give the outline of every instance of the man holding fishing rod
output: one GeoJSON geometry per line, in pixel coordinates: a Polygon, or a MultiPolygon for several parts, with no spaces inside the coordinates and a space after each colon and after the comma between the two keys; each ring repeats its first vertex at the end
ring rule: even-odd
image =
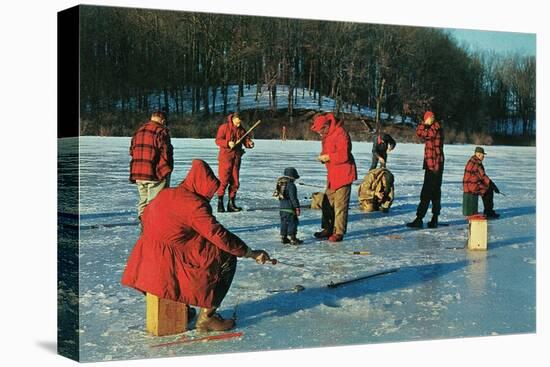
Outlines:
{"type": "Polygon", "coordinates": [[[218,176],[220,181],[220,185],[217,193],[218,199],[217,212],[225,212],[223,199],[227,186],[229,198],[227,208],[227,212],[238,212],[243,210],[235,204],[235,199],[239,186],[239,174],[241,162],[241,158],[245,151],[243,147],[250,149],[254,147],[254,143],[248,133],[261,122],[256,122],[248,132],[241,126],[241,120],[238,113],[233,113],[228,116],[226,122],[221,125],[218,129],[215,141],[219,148],[218,163],[218,176]]]}
{"type": "Polygon", "coordinates": [[[143,232],[137,241],[129,257],[122,279],[122,284],[157,297],[196,306],[201,308],[195,327],[200,331],[225,331],[234,327],[235,319],[223,319],[216,311],[225,297],[231,285],[236,269],[238,257],[250,258],[261,264],[278,262],[263,250],[253,250],[238,237],[223,227],[213,215],[210,203],[220,184],[208,164],[201,160],[193,160],[191,168],[187,176],[177,187],[164,189],[157,196],[144,210],[142,218],[143,224],[143,232]]]}

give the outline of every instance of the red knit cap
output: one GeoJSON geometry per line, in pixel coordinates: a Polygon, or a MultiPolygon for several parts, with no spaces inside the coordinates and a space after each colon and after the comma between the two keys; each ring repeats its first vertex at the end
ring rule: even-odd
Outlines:
{"type": "Polygon", "coordinates": [[[434,113],[431,111],[426,111],[424,115],[424,120],[425,122],[428,118],[433,117],[434,117],[434,113]]]}

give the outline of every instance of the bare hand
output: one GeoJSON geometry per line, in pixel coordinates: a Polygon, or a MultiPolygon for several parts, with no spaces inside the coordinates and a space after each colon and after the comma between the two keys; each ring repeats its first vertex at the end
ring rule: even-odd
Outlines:
{"type": "Polygon", "coordinates": [[[230,142],[229,140],[228,145],[231,150],[235,145],[235,142],[231,141],[230,142]]]}

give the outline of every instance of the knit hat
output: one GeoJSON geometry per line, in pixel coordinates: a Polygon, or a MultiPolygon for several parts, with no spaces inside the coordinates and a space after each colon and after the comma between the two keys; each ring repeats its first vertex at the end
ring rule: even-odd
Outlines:
{"type": "Polygon", "coordinates": [[[434,117],[434,113],[431,111],[426,111],[424,115],[424,119],[422,120],[426,121],[428,118],[433,117],[434,117]]]}
{"type": "Polygon", "coordinates": [[[284,176],[290,177],[296,179],[300,178],[300,177],[297,170],[293,167],[288,167],[284,169],[284,176]]]}

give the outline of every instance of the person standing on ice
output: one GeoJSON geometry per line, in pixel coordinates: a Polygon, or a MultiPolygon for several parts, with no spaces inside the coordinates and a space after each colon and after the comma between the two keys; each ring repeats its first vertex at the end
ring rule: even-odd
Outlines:
{"type": "Polygon", "coordinates": [[[229,198],[227,208],[227,212],[238,212],[243,209],[236,206],[235,199],[239,186],[239,174],[241,163],[241,156],[245,153],[243,146],[250,149],[254,147],[254,143],[250,136],[246,136],[240,143],[236,142],[246,133],[245,129],[241,126],[241,119],[237,113],[233,113],[227,117],[227,121],[220,126],[217,132],[215,141],[219,148],[218,163],[218,172],[220,184],[217,194],[218,198],[217,212],[225,212],[223,200],[226,188],[228,187],[228,194],[229,198]]]}
{"type": "Polygon", "coordinates": [[[487,176],[482,162],[486,154],[482,147],[476,147],[473,155],[466,164],[463,180],[463,192],[464,190],[463,201],[464,215],[469,216],[477,213],[472,213],[466,211],[471,205],[467,204],[475,201],[474,209],[477,209],[478,196],[482,197],[484,208],[484,215],[489,219],[494,219],[499,218],[500,215],[494,211],[494,205],[493,201],[494,193],[500,193],[500,191],[493,181],[487,176]]]}
{"type": "Polygon", "coordinates": [[[380,162],[380,168],[385,168],[387,161],[387,154],[394,149],[396,145],[396,141],[388,134],[377,134],[374,139],[373,143],[372,154],[372,162],[369,170],[375,169],[380,162]]]}
{"type": "Polygon", "coordinates": [[[441,189],[444,164],[444,151],[443,153],[444,139],[443,130],[440,125],[435,119],[435,114],[431,111],[425,111],[423,123],[419,123],[416,129],[417,136],[423,139],[425,143],[423,166],[425,172],[423,185],[420,196],[420,202],[417,208],[416,217],[412,222],[406,224],[408,227],[417,228],[423,228],[423,219],[427,212],[430,202],[432,203],[432,218],[428,225],[429,228],[437,228],[438,224],[438,217],[440,213],[441,205],[441,189]]]}
{"type": "Polygon", "coordinates": [[[130,176],[129,180],[137,185],[139,196],[139,201],[137,206],[138,212],[138,219],[140,219],[144,209],[157,195],[162,189],[169,186],[171,173],[173,170],[173,148],[171,143],[170,134],[166,124],[166,114],[161,111],[155,111],[148,122],[142,125],[134,134],[132,138],[129,153],[131,157],[130,168],[130,176]]]}
{"type": "Polygon", "coordinates": [[[297,170],[293,167],[288,167],[284,169],[283,176],[278,178],[275,191],[273,195],[279,199],[281,226],[280,230],[281,240],[283,244],[299,245],[303,243],[303,241],[297,238],[298,217],[301,215],[301,209],[296,186],[294,181],[300,177],[297,170]]]}
{"type": "Polygon", "coordinates": [[[195,327],[200,331],[221,331],[231,329],[235,324],[235,320],[222,318],[216,311],[230,288],[236,269],[237,257],[251,258],[262,264],[270,260],[269,254],[262,250],[252,250],[238,237],[223,227],[212,214],[211,200],[220,184],[208,164],[201,160],[193,160],[192,165],[185,179],[176,187],[163,190],[143,211],[143,232],[137,241],[129,257],[122,278],[123,285],[166,299],[201,308],[195,327]]]}
{"type": "Polygon", "coordinates": [[[327,239],[332,242],[338,242],[342,241],[347,230],[348,213],[351,190],[351,185],[357,178],[357,171],[355,162],[352,152],[352,144],[349,135],[342,125],[342,121],[337,121],[333,113],[322,115],[314,116],[311,130],[319,134],[322,140],[322,151],[316,159],[326,166],[327,174],[327,186],[322,205],[322,230],[313,235],[319,239],[327,239]]]}

